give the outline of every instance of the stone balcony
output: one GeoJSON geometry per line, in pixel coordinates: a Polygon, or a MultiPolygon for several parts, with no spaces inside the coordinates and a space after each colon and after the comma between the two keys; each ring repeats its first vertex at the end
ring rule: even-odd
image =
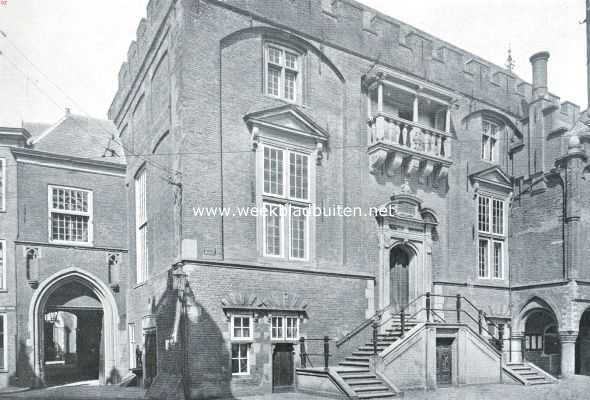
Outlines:
{"type": "Polygon", "coordinates": [[[443,179],[447,176],[448,170],[452,163],[451,158],[451,139],[450,134],[424,125],[418,122],[409,121],[399,117],[386,114],[381,111],[368,120],[368,149],[370,168],[372,174],[385,173],[392,177],[396,172],[400,172],[404,175],[416,175],[420,177],[430,177],[436,180],[443,179]]]}

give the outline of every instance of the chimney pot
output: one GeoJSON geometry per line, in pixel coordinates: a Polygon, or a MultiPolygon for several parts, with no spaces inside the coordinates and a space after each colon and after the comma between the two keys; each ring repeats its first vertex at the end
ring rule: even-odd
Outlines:
{"type": "Polygon", "coordinates": [[[534,54],[530,57],[530,61],[532,65],[533,79],[533,97],[537,98],[544,97],[548,93],[547,78],[547,65],[550,55],[548,51],[543,51],[534,54]]]}

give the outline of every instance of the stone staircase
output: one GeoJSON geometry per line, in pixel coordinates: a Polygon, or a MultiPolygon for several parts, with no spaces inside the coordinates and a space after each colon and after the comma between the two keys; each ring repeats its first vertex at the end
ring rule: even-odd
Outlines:
{"type": "Polygon", "coordinates": [[[535,385],[550,384],[555,383],[555,379],[550,377],[550,375],[542,372],[538,368],[533,366],[528,363],[508,363],[504,366],[509,372],[515,376],[525,385],[535,385]]]}
{"type": "MultiPolygon", "coordinates": [[[[368,339],[367,343],[361,346],[342,362],[341,361],[336,369],[338,374],[350,387],[360,399],[390,399],[397,398],[398,394],[391,386],[377,375],[370,365],[370,360],[373,355],[374,349],[372,341],[368,339]]],[[[384,333],[378,335],[377,348],[379,353],[401,338],[401,322],[399,316],[395,316],[390,322],[384,333]]],[[[408,331],[418,324],[418,320],[406,320],[404,332],[408,331]]]]}

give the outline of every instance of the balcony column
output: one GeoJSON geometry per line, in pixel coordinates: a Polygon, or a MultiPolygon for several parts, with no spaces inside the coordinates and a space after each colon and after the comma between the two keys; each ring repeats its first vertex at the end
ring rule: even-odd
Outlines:
{"type": "Polygon", "coordinates": [[[578,333],[577,331],[560,331],[561,351],[561,375],[565,377],[575,375],[575,346],[578,333]]]}
{"type": "Polygon", "coordinates": [[[445,131],[446,133],[450,133],[450,125],[451,121],[450,114],[450,107],[447,107],[445,114],[445,131]]]}
{"type": "Polygon", "coordinates": [[[377,128],[376,139],[378,141],[383,141],[384,137],[385,127],[385,122],[383,114],[383,83],[380,79],[378,82],[377,91],[378,96],[377,107],[376,130],[377,128]]]}
{"type": "Polygon", "coordinates": [[[415,95],[413,103],[413,112],[412,119],[413,117],[413,122],[419,122],[419,99],[418,95],[415,95]]]}
{"type": "Polygon", "coordinates": [[[372,90],[368,89],[367,94],[367,116],[368,120],[371,120],[372,118],[372,98],[371,91],[372,90]]]}

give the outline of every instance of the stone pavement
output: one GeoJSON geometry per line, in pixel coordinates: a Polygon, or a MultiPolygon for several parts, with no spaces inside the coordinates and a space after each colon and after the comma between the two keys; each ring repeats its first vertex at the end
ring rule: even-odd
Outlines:
{"type": "MultiPolygon", "coordinates": [[[[404,393],[403,400],[543,400],[590,400],[590,377],[577,376],[551,385],[528,386],[495,384],[444,388],[433,391],[408,391],[404,393]]],[[[116,386],[98,386],[94,384],[80,384],[74,385],[34,390],[17,393],[0,393],[0,400],[42,400],[46,399],[53,400],[136,400],[143,399],[144,391],[136,388],[123,388],[116,386]]],[[[286,393],[262,396],[251,396],[236,398],[232,400],[325,400],[326,398],[296,393],[286,393]]]]}

